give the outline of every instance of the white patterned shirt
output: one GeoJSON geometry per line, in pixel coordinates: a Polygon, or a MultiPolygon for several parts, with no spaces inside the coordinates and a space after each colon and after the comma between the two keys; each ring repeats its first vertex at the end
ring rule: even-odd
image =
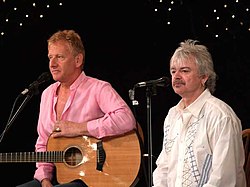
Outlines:
{"type": "Polygon", "coordinates": [[[168,114],[165,119],[164,124],[164,129],[163,148],[156,162],[157,166],[153,173],[153,179],[154,187],[246,187],[245,173],[243,169],[244,159],[244,151],[242,139],[242,129],[241,122],[232,109],[226,103],[215,97],[206,89],[192,104],[185,108],[182,100],[175,106],[170,109],[168,114]]]}

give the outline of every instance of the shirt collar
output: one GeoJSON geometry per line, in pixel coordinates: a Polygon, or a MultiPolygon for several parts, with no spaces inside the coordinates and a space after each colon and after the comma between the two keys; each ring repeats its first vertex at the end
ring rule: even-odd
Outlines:
{"type": "MultiPolygon", "coordinates": [[[[78,77],[72,84],[70,87],[70,90],[72,90],[78,87],[84,80],[84,78],[85,80],[87,76],[86,75],[83,70],[82,72],[78,77]]],[[[58,80],[56,83],[55,81],[55,85],[54,89],[56,92],[57,89],[61,84],[58,80]]]]}
{"type": "Polygon", "coordinates": [[[205,90],[204,90],[200,96],[192,103],[186,108],[184,108],[184,104],[183,100],[179,100],[181,101],[177,104],[177,110],[181,112],[188,112],[192,113],[192,115],[198,118],[198,116],[200,112],[206,101],[211,95],[210,91],[207,89],[205,90]]]}

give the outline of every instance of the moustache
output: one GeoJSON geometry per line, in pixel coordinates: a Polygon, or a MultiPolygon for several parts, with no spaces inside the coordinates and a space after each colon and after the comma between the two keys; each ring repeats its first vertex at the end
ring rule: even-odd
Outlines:
{"type": "Polygon", "coordinates": [[[174,82],[173,80],[173,84],[184,84],[184,82],[179,80],[175,80],[174,82]]]}

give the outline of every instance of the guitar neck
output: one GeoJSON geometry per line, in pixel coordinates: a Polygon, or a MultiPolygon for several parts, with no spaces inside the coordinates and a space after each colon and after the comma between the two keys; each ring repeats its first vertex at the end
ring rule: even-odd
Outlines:
{"type": "Polygon", "coordinates": [[[53,162],[51,163],[59,162],[63,162],[63,151],[50,151],[46,152],[23,152],[5,153],[0,153],[0,163],[11,163],[9,162],[15,163],[20,162],[18,163],[25,162],[53,162]]]}

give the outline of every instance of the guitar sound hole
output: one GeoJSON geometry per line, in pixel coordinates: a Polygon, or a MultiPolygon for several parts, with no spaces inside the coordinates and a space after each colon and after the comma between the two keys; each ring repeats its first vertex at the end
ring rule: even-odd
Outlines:
{"type": "Polygon", "coordinates": [[[72,147],[66,150],[64,158],[66,163],[71,166],[77,166],[82,162],[83,156],[80,150],[76,147],[72,147]]]}

